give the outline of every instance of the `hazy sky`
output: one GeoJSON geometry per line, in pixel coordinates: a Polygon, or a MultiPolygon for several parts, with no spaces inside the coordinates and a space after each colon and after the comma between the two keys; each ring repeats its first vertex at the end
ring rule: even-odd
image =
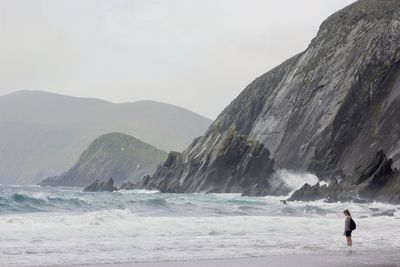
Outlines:
{"type": "Polygon", "coordinates": [[[148,99],[171,103],[190,109],[210,118],[214,118],[255,78],[288,58],[305,49],[316,33],[321,22],[332,13],[355,1],[353,0],[163,0],[24,0],[0,0],[0,95],[19,90],[41,90],[82,97],[94,97],[116,102],[127,102],[148,99]]]}

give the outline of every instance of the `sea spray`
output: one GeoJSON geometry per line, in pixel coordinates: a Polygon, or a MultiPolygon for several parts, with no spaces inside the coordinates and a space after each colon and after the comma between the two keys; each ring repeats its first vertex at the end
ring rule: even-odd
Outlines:
{"type": "Polygon", "coordinates": [[[280,184],[278,183],[284,183],[290,190],[291,188],[291,194],[296,190],[300,188],[306,183],[313,185],[317,184],[319,181],[318,177],[310,173],[304,172],[295,172],[283,169],[282,169],[275,172],[272,178],[272,183],[278,185],[280,184]]]}

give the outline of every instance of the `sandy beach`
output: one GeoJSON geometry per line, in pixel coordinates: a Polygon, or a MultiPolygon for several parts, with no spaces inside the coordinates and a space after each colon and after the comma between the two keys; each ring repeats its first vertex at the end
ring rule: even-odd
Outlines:
{"type": "Polygon", "coordinates": [[[213,260],[186,261],[174,262],[156,262],[134,263],[112,264],[78,265],[80,266],[64,266],[67,267],[201,267],[205,266],[210,267],[241,267],[246,266],[263,267],[267,266],[280,267],[349,267],[381,267],[400,266],[400,255],[395,252],[384,252],[377,255],[368,255],[364,253],[359,253],[349,250],[337,255],[289,255],[262,257],[233,259],[213,260]]]}

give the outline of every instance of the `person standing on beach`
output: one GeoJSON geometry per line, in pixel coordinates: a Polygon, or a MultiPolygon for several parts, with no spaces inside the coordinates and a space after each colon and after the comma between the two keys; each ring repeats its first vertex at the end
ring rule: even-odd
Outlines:
{"type": "Polygon", "coordinates": [[[352,245],[352,239],[351,235],[352,231],[351,226],[351,222],[352,220],[350,212],[347,208],[346,210],[343,211],[343,212],[346,218],[345,221],[345,227],[344,234],[346,237],[347,241],[347,245],[351,247],[352,245]]]}

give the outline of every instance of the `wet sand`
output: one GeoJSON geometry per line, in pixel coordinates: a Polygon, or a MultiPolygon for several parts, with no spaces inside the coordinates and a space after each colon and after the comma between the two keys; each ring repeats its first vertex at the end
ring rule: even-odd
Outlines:
{"type": "Polygon", "coordinates": [[[80,265],[72,267],[205,267],[245,267],[249,266],[256,267],[263,267],[267,266],[276,267],[360,267],[381,267],[400,266],[400,253],[393,252],[381,253],[376,255],[361,253],[359,254],[352,251],[347,251],[336,255],[301,255],[275,256],[255,258],[245,258],[235,259],[213,260],[188,261],[174,262],[157,262],[135,263],[111,264],[80,265]]]}

